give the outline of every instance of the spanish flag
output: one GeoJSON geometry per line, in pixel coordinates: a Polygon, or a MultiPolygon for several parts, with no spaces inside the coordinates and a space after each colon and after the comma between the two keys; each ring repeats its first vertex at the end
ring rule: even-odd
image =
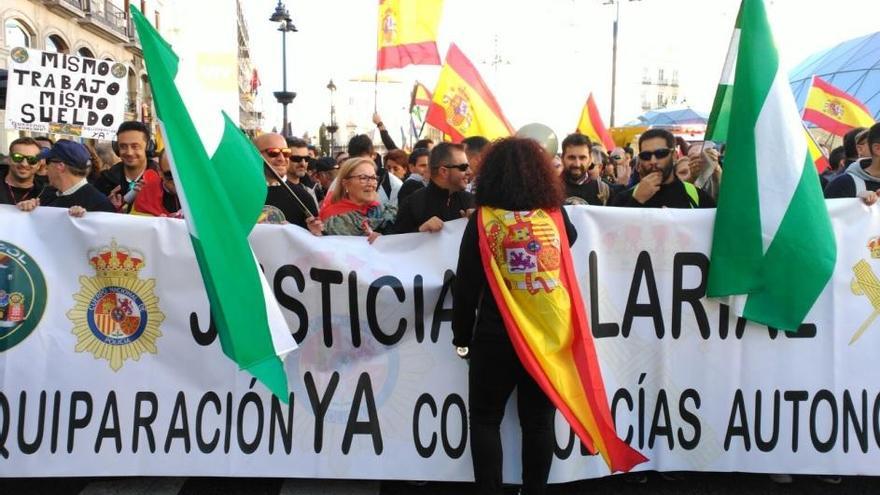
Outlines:
{"type": "Polygon", "coordinates": [[[430,106],[432,98],[431,92],[420,82],[416,82],[412,92],[412,96],[411,107],[426,107],[430,106]]]}
{"type": "Polygon", "coordinates": [[[436,44],[437,34],[444,0],[380,0],[378,12],[378,39],[377,70],[400,68],[410,65],[440,65],[440,58],[436,44]]]}
{"type": "Polygon", "coordinates": [[[852,129],[858,127],[871,127],[874,123],[874,119],[867,108],[853,96],[826,82],[817,76],[814,76],[803,111],[803,119],[812,123],[836,135],[842,136],[852,129]]]}
{"type": "Polygon", "coordinates": [[[818,174],[821,174],[830,167],[830,163],[819,147],[812,135],[804,125],[804,130],[808,149],[811,159],[815,166],[818,174]]]}
{"type": "Polygon", "coordinates": [[[587,136],[595,143],[601,143],[605,148],[609,152],[615,147],[615,143],[606,128],[599,113],[592,94],[590,93],[581,115],[577,128],[577,132],[587,136]]]}
{"type": "Polygon", "coordinates": [[[558,209],[516,212],[482,206],[478,213],[480,255],[490,289],[498,307],[513,346],[523,366],[551,401],[560,411],[587,448],[594,453],[599,452],[612,472],[627,471],[648,459],[619,438],[616,433],[575,272],[562,215],[558,209]]]}
{"type": "Polygon", "coordinates": [[[504,116],[497,102],[476,69],[455,44],[451,44],[446,55],[445,63],[442,68],[426,118],[426,122],[451,137],[454,142],[459,142],[466,137],[475,136],[483,136],[490,140],[507,137],[514,133],[513,128],[504,116]]]}

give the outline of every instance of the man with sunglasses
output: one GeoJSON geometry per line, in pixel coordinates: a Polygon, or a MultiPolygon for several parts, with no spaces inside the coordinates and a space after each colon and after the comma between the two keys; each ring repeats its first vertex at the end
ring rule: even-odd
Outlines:
{"type": "Polygon", "coordinates": [[[281,223],[285,222],[299,226],[317,235],[321,233],[323,227],[317,216],[318,212],[316,199],[301,182],[301,177],[306,174],[308,154],[306,145],[289,148],[283,135],[275,133],[268,133],[255,137],[254,144],[271,170],[265,170],[268,188],[264,211],[267,217],[281,223]],[[295,155],[296,159],[291,166],[291,160],[295,155]]]}
{"type": "Polygon", "coordinates": [[[562,143],[562,160],[564,168],[562,176],[566,191],[566,204],[581,204],[585,202],[591,205],[604,206],[610,196],[610,187],[600,177],[601,161],[597,162],[592,155],[592,144],[589,138],[583,134],[575,133],[567,136],[562,143]]]}
{"type": "Polygon", "coordinates": [[[427,186],[412,193],[401,202],[394,228],[394,233],[426,232],[436,232],[442,229],[444,222],[467,216],[474,207],[473,195],[465,190],[470,180],[470,168],[464,148],[461,144],[440,143],[431,150],[429,161],[430,171],[430,181],[427,186]]]}
{"type": "Polygon", "coordinates": [[[34,179],[41,162],[39,155],[41,148],[35,140],[29,137],[23,137],[15,140],[10,144],[9,165],[8,171],[2,178],[3,187],[0,187],[0,204],[6,204],[13,205],[25,200],[38,197],[42,188],[34,179]]]}
{"type": "Polygon", "coordinates": [[[628,207],[711,208],[715,207],[715,202],[706,192],[690,183],[680,181],[676,175],[674,155],[675,139],[672,133],[664,129],[649,129],[639,137],[638,169],[640,180],[635,186],[617,194],[613,202],[614,206],[628,207]]]}

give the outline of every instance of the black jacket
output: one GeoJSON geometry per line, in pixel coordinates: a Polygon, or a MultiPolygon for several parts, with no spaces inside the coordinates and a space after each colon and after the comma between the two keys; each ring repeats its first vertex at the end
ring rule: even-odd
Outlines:
{"type": "Polygon", "coordinates": [[[282,212],[287,222],[291,224],[297,225],[303,228],[307,228],[306,219],[307,217],[300,203],[300,201],[305,205],[312,216],[318,216],[318,210],[315,200],[302,184],[297,184],[287,181],[287,184],[299,200],[299,201],[292,197],[287,189],[281,185],[276,185],[268,186],[265,205],[273,206],[282,212]]]}
{"type": "Polygon", "coordinates": [[[105,195],[91,184],[86,184],[72,194],[65,196],[59,196],[56,189],[49,187],[45,188],[39,197],[41,206],[48,206],[65,208],[69,208],[73,206],[79,206],[90,212],[98,211],[115,213],[116,209],[105,195]]]}
{"type": "Polygon", "coordinates": [[[638,185],[637,185],[619,193],[613,198],[612,206],[625,207],[644,207],[659,208],[663,207],[674,208],[714,208],[716,205],[712,197],[700,188],[695,188],[698,194],[698,203],[694,204],[687,192],[683,183],[676,177],[671,183],[661,185],[660,189],[647,201],[644,204],[640,203],[633,198],[633,193],[638,185]]]}
{"type": "Polygon", "coordinates": [[[446,189],[441,188],[432,181],[425,187],[407,196],[400,205],[395,225],[394,233],[403,233],[418,232],[419,227],[432,217],[438,216],[443,222],[462,218],[461,212],[474,207],[473,195],[465,190],[451,193],[446,189]]]}
{"type": "MultiPolygon", "coordinates": [[[[103,171],[95,181],[94,186],[105,195],[109,195],[115,187],[120,186],[120,194],[125,195],[129,190],[130,184],[124,173],[124,166],[123,162],[119,162],[103,171]]],[[[148,159],[146,170],[151,169],[151,163],[148,159]]]]}

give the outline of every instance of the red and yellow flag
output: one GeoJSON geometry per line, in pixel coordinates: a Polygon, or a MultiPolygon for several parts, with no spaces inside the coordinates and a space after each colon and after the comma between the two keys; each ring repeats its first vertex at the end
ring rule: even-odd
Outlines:
{"type": "Polygon", "coordinates": [[[378,12],[378,39],[377,70],[400,68],[410,65],[440,65],[440,58],[436,44],[437,34],[444,0],[380,0],[378,12]]]}
{"type": "Polygon", "coordinates": [[[869,127],[874,124],[874,119],[865,105],[851,95],[828,83],[815,75],[804,106],[803,119],[812,123],[836,135],[842,136],[852,129],[858,127],[869,127]]]}
{"type": "Polygon", "coordinates": [[[426,122],[441,131],[451,136],[454,142],[458,142],[467,137],[474,136],[483,136],[490,140],[507,137],[514,133],[513,128],[504,116],[497,102],[476,69],[455,44],[451,44],[447,53],[426,118],[426,122]]]}
{"type": "Polygon", "coordinates": [[[811,134],[804,125],[805,138],[806,137],[809,154],[819,174],[821,174],[830,167],[830,163],[811,134]]]}
{"type": "Polygon", "coordinates": [[[412,92],[412,96],[411,107],[426,107],[430,106],[432,98],[431,92],[420,82],[416,82],[412,92]]]}
{"type": "Polygon", "coordinates": [[[498,307],[514,348],[523,366],[566,419],[586,447],[592,452],[599,452],[612,472],[627,471],[648,459],[619,438],[616,433],[574,268],[562,216],[560,210],[519,212],[483,207],[478,212],[480,252],[488,283],[498,307]]]}
{"type": "Polygon", "coordinates": [[[589,137],[595,143],[601,143],[605,148],[609,153],[615,146],[614,142],[603,122],[596,106],[592,93],[590,93],[581,114],[577,129],[578,132],[589,137]]]}

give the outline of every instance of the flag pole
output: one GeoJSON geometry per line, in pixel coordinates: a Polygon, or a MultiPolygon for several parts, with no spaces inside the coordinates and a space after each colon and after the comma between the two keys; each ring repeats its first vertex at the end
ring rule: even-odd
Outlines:
{"type": "Polygon", "coordinates": [[[378,83],[378,68],[374,73],[374,113],[378,112],[377,111],[377,105],[378,83]]]}

